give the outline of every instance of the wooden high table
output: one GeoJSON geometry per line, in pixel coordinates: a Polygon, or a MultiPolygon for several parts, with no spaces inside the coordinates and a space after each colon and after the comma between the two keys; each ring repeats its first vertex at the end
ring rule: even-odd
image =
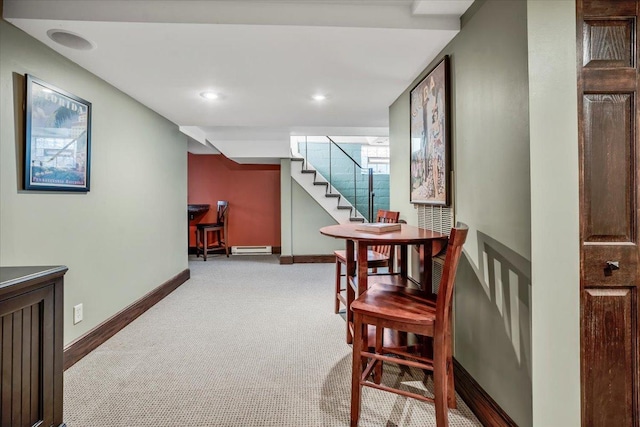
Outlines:
{"type": "MultiPolygon", "coordinates": [[[[419,275],[418,282],[423,291],[432,292],[432,256],[437,255],[446,245],[448,236],[434,231],[404,224],[399,231],[376,233],[356,230],[362,224],[339,224],[321,228],[320,233],[327,236],[344,239],[346,240],[346,253],[347,263],[346,267],[347,285],[347,342],[352,343],[352,320],[353,316],[349,308],[351,302],[368,288],[369,278],[367,264],[367,252],[369,246],[382,245],[398,246],[400,248],[399,269],[396,280],[392,279],[392,283],[406,285],[408,278],[408,252],[407,248],[412,245],[417,245],[419,252],[419,275]],[[365,260],[356,264],[356,259],[365,260]],[[355,291],[350,282],[356,287],[355,291]]],[[[390,283],[380,276],[381,282],[390,283]]]]}

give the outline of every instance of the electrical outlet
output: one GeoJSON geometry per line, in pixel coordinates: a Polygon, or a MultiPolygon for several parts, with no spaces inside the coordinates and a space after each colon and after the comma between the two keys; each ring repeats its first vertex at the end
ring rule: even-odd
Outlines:
{"type": "Polygon", "coordinates": [[[82,321],[83,319],[83,304],[78,304],[73,307],[73,323],[74,325],[82,321]]]}

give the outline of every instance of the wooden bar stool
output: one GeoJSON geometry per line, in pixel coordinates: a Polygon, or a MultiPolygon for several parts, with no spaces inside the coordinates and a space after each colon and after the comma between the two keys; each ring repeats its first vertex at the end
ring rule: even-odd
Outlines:
{"type": "Polygon", "coordinates": [[[361,294],[351,305],[354,316],[353,360],[352,377],[351,412],[351,427],[357,427],[360,413],[362,387],[366,386],[416,399],[435,403],[436,427],[448,427],[448,407],[455,408],[455,396],[453,386],[451,340],[451,312],[453,291],[457,267],[468,231],[468,226],[459,222],[451,232],[438,294],[435,301],[430,293],[419,290],[383,284],[374,285],[361,294]],[[433,371],[434,387],[434,398],[380,384],[381,366],[383,362],[396,364],[433,371]],[[402,349],[384,347],[382,332],[383,328],[387,328],[433,338],[433,358],[425,357],[424,351],[412,352],[402,349]],[[370,350],[367,331],[368,325],[375,325],[376,331],[374,350],[370,350]]]}

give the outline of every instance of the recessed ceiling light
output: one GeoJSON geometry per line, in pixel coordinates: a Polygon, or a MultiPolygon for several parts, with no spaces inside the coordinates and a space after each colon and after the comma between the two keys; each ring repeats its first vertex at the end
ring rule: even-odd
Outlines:
{"type": "Polygon", "coordinates": [[[81,50],[91,50],[95,48],[95,44],[90,41],[79,35],[65,30],[57,29],[52,29],[46,32],[50,39],[61,45],[72,49],[81,50]]]}
{"type": "Polygon", "coordinates": [[[327,96],[322,94],[316,94],[311,97],[316,101],[323,101],[327,99],[327,96]]]}
{"type": "Polygon", "coordinates": [[[219,95],[217,93],[209,91],[205,91],[200,94],[200,96],[208,100],[212,100],[220,98],[219,97],[219,95]]]}

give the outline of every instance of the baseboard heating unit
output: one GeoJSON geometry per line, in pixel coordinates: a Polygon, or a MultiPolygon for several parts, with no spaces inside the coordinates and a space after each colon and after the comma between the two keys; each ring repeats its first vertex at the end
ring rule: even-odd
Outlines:
{"type": "Polygon", "coordinates": [[[233,246],[231,251],[233,255],[268,255],[272,254],[272,246],[233,246]]]}

